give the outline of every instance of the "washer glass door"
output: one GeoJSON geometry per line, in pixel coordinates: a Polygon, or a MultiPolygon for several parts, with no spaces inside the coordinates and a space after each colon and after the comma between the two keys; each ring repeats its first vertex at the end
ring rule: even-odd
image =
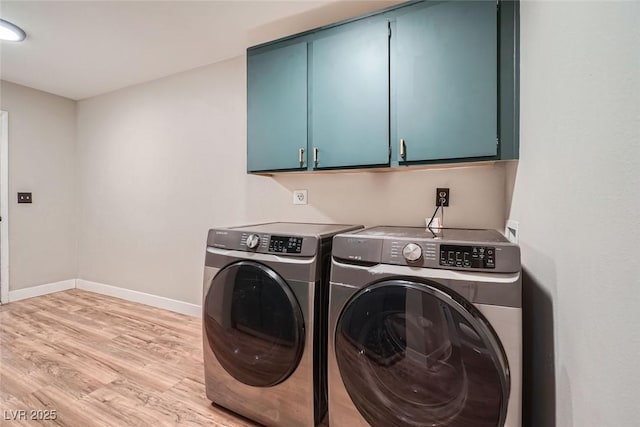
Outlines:
{"type": "Polygon", "coordinates": [[[337,326],[335,341],[335,351],[340,373],[346,389],[361,415],[373,426],[496,427],[504,424],[509,391],[508,369],[503,351],[493,332],[484,318],[473,306],[457,295],[446,293],[434,284],[413,282],[402,280],[392,280],[376,284],[362,290],[349,301],[342,313],[337,326]]]}
{"type": "Polygon", "coordinates": [[[300,306],[288,285],[278,274],[265,265],[248,261],[241,261],[225,267],[214,277],[205,299],[204,325],[208,343],[222,367],[237,380],[252,386],[272,386],[285,380],[297,368],[304,346],[304,322],[300,306]]]}

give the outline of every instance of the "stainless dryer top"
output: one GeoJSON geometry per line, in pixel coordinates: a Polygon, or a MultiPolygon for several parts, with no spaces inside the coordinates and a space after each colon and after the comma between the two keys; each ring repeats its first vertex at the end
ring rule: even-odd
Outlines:
{"type": "Polygon", "coordinates": [[[508,240],[496,230],[486,229],[434,229],[433,233],[421,227],[376,226],[355,233],[361,236],[369,236],[397,238],[434,239],[455,241],[462,242],[503,242],[507,244],[508,240]]]}
{"type": "Polygon", "coordinates": [[[302,236],[312,236],[320,238],[329,237],[339,233],[342,233],[362,228],[362,226],[353,225],[333,224],[300,223],[286,222],[274,222],[268,223],[251,225],[236,227],[231,227],[230,229],[253,233],[280,234],[302,236]]]}
{"type": "Polygon", "coordinates": [[[495,230],[467,229],[439,229],[435,234],[423,228],[413,227],[398,227],[380,226],[335,236],[333,244],[333,256],[339,259],[361,263],[388,264],[451,270],[492,272],[499,273],[512,273],[519,272],[521,268],[519,247],[508,240],[495,230]]]}
{"type": "Polygon", "coordinates": [[[280,256],[303,256],[310,257],[316,255],[320,248],[320,244],[330,239],[338,233],[344,233],[362,228],[362,226],[355,225],[315,224],[276,222],[272,223],[259,224],[235,227],[210,229],[207,242],[209,247],[232,250],[270,254],[276,254],[280,256]]]}

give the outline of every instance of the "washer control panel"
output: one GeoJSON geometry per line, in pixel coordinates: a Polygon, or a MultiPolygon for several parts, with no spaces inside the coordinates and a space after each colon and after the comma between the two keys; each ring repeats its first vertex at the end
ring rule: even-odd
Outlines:
{"type": "Polygon", "coordinates": [[[269,240],[269,244],[268,249],[269,252],[288,253],[294,253],[298,254],[301,253],[303,241],[303,237],[278,236],[272,235],[269,240]]]}
{"type": "Polygon", "coordinates": [[[439,265],[462,268],[485,269],[495,269],[495,247],[483,246],[443,245],[440,245],[440,252],[439,265]]]}

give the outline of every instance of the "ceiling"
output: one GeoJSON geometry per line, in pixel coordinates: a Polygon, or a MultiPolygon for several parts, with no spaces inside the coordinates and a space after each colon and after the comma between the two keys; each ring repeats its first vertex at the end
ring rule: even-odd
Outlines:
{"type": "Polygon", "coordinates": [[[292,1],[2,1],[0,5],[0,16],[23,28],[28,38],[22,43],[1,42],[0,47],[0,78],[23,85],[77,100],[82,99],[173,74],[240,55],[249,46],[316,26],[385,6],[384,2],[339,2],[335,0],[315,1],[292,1]],[[320,22],[309,17],[320,15],[328,22],[320,22]]]}

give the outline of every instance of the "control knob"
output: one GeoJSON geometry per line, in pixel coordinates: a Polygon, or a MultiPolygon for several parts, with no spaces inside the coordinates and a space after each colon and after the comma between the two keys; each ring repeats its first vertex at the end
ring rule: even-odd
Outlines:
{"type": "Polygon", "coordinates": [[[412,262],[416,261],[420,259],[422,255],[422,248],[418,245],[414,243],[408,243],[403,249],[402,253],[404,257],[407,261],[412,262]]]}
{"type": "Polygon", "coordinates": [[[260,237],[256,234],[251,234],[247,237],[246,242],[247,248],[254,249],[259,245],[260,241],[260,237]]]}

